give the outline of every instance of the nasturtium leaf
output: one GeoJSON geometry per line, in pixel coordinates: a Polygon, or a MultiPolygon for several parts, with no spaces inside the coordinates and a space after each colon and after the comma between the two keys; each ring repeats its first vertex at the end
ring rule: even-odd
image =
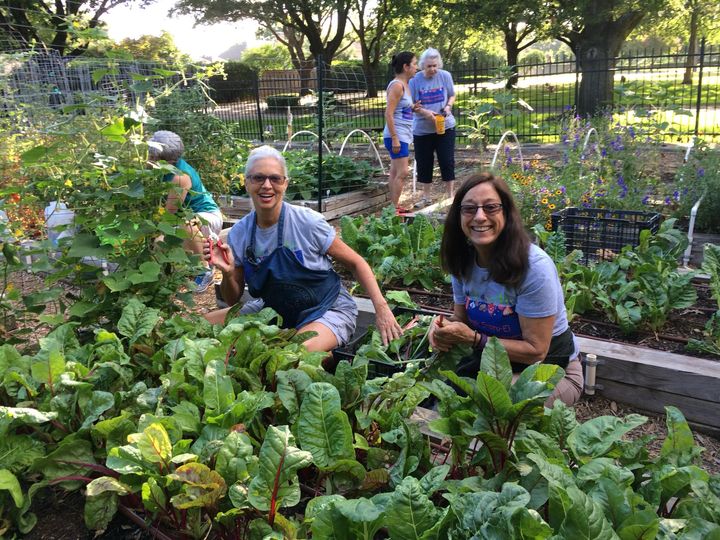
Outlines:
{"type": "Polygon", "coordinates": [[[271,504],[276,508],[293,506],[300,501],[300,492],[297,475],[297,471],[308,466],[312,463],[312,454],[294,447],[295,441],[288,426],[270,426],[267,431],[259,455],[259,469],[249,486],[248,500],[257,509],[263,511],[269,511],[271,504]]]}
{"type": "Polygon", "coordinates": [[[123,309],[121,317],[118,323],[118,330],[121,335],[129,338],[131,344],[135,342],[141,337],[149,335],[159,320],[159,310],[147,307],[141,302],[133,297],[123,309]]]}
{"type": "Polygon", "coordinates": [[[0,469],[0,491],[8,491],[10,494],[16,507],[21,508],[24,503],[24,498],[20,484],[15,475],[7,469],[0,469]]]}
{"type": "Polygon", "coordinates": [[[328,383],[313,383],[307,389],[300,410],[297,426],[298,439],[302,448],[312,453],[314,463],[319,467],[328,467],[339,460],[348,459],[354,459],[354,450],[352,444],[352,430],[346,413],[341,410],[341,406],[339,393],[335,387],[328,383]]]}

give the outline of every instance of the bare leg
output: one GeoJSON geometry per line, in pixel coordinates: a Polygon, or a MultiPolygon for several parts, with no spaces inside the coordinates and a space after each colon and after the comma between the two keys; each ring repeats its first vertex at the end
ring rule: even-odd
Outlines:
{"type": "Polygon", "coordinates": [[[431,201],[432,199],[432,183],[423,183],[423,198],[427,200],[427,201],[431,201]]]}
{"type": "Polygon", "coordinates": [[[448,198],[453,198],[455,191],[456,184],[456,180],[452,180],[454,181],[449,181],[445,182],[446,186],[446,194],[448,198]]]}
{"type": "Polygon", "coordinates": [[[332,331],[328,327],[321,323],[317,322],[312,322],[299,329],[299,332],[314,331],[318,334],[304,342],[304,346],[310,351],[330,351],[338,346],[337,339],[332,331]]]}
{"type": "Polygon", "coordinates": [[[408,157],[394,159],[392,158],[389,173],[389,183],[390,197],[391,201],[396,208],[398,206],[403,187],[404,181],[408,173],[408,157]]]}
{"type": "Polygon", "coordinates": [[[215,310],[204,314],[203,317],[207,320],[212,324],[224,324],[227,313],[230,308],[225,308],[223,309],[215,310]]]}
{"type": "Polygon", "coordinates": [[[207,268],[209,268],[209,263],[203,259],[203,249],[204,237],[200,229],[195,224],[191,223],[185,226],[185,229],[190,237],[184,241],[183,245],[186,251],[189,251],[200,256],[203,265],[207,268]]]}

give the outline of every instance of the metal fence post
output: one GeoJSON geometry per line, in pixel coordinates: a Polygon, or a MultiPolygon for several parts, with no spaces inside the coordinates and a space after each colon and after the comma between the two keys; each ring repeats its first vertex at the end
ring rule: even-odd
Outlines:
{"type": "Polygon", "coordinates": [[[473,57],[473,96],[477,95],[477,79],[478,75],[477,70],[477,57],[475,54],[473,57]]]}
{"type": "Polygon", "coordinates": [[[699,64],[699,74],[696,107],[696,116],[694,134],[697,137],[699,133],[700,118],[702,94],[703,73],[705,54],[706,39],[704,36],[701,40],[699,64]]]}
{"type": "Polygon", "coordinates": [[[579,94],[579,86],[580,66],[579,62],[580,54],[580,49],[578,46],[578,50],[575,53],[575,78],[574,101],[573,105],[576,112],[578,108],[579,94]]]}
{"type": "Polygon", "coordinates": [[[322,199],[323,177],[323,170],[322,166],[323,156],[323,135],[324,83],[324,69],[323,56],[319,54],[316,58],[316,68],[318,95],[318,208],[318,212],[322,213],[322,199]]]}
{"type": "Polygon", "coordinates": [[[255,72],[254,83],[255,96],[257,112],[260,140],[262,142],[264,142],[264,134],[262,114],[261,104],[260,100],[259,79],[259,73],[255,72]]]}

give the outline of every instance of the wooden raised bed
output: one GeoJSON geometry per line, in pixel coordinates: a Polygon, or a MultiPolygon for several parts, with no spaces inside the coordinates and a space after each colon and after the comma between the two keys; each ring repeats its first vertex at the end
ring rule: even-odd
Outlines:
{"type": "MultiPolygon", "coordinates": [[[[387,183],[374,183],[362,189],[328,197],[322,200],[321,212],[327,220],[334,220],[344,216],[353,216],[378,211],[390,204],[389,189],[387,183]]],[[[252,211],[251,201],[249,197],[222,196],[218,198],[218,202],[224,215],[232,220],[238,220],[252,211]]],[[[307,207],[317,211],[318,207],[317,200],[296,200],[289,203],[307,207]]]]}
{"type": "MultiPolygon", "coordinates": [[[[596,370],[596,395],[626,404],[640,411],[664,415],[666,404],[678,407],[695,430],[720,438],[720,362],[620,343],[616,343],[595,339],[576,337],[582,354],[594,353],[602,363],[596,370]]],[[[355,298],[359,308],[358,328],[365,328],[374,321],[374,310],[371,302],[363,298],[355,298]]]]}

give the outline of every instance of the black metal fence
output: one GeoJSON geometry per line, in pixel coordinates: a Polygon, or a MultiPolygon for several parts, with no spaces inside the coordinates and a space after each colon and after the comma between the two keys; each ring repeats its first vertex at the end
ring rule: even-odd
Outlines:
{"type": "MultiPolygon", "coordinates": [[[[455,116],[458,122],[458,136],[462,139],[481,132],[490,140],[496,140],[504,130],[511,129],[522,139],[528,141],[557,140],[563,119],[574,114],[583,85],[605,84],[608,79],[597,75],[606,71],[614,84],[608,99],[599,103],[631,121],[652,122],[665,129],[668,138],[685,139],[693,135],[720,137],[720,47],[703,44],[695,53],[688,55],[687,50],[647,50],[625,53],[614,59],[597,59],[583,66],[572,56],[562,56],[543,63],[522,64],[517,67],[518,79],[516,87],[506,93],[504,81],[496,76],[509,73],[506,65],[473,60],[445,67],[453,76],[456,94],[455,116]],[[490,112],[479,119],[476,113],[483,102],[491,104],[490,112]],[[689,80],[683,84],[687,69],[689,80]]],[[[273,71],[246,74],[243,80],[233,81],[230,77],[222,82],[222,91],[215,94],[216,103],[207,107],[212,114],[230,124],[238,137],[264,141],[287,140],[288,135],[303,130],[317,132],[319,114],[324,118],[324,140],[334,140],[357,128],[371,132],[380,132],[384,126],[385,84],[393,77],[384,67],[374,74],[377,97],[368,97],[368,84],[360,67],[326,66],[318,70],[314,64],[303,70],[273,71]],[[317,98],[320,84],[323,88],[323,99],[317,98]]]]}

